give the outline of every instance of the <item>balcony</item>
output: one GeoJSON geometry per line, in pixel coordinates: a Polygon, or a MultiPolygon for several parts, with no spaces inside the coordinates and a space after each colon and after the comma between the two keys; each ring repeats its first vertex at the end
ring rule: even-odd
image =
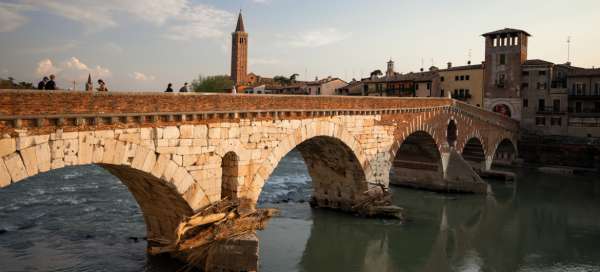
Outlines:
{"type": "Polygon", "coordinates": [[[569,99],[584,100],[600,100],[600,92],[592,93],[587,94],[587,93],[578,93],[574,91],[570,91],[569,94],[569,99]]]}
{"type": "Polygon", "coordinates": [[[549,107],[545,107],[539,108],[539,106],[536,112],[536,113],[542,115],[563,115],[567,113],[565,111],[560,109],[561,108],[549,107]]]}
{"type": "Polygon", "coordinates": [[[600,117],[600,109],[593,109],[595,108],[587,109],[579,109],[581,110],[577,112],[576,110],[570,107],[569,110],[570,116],[573,117],[600,117]]]}
{"type": "Polygon", "coordinates": [[[567,82],[565,81],[552,81],[551,84],[551,88],[555,89],[560,88],[567,88],[567,82]]]}

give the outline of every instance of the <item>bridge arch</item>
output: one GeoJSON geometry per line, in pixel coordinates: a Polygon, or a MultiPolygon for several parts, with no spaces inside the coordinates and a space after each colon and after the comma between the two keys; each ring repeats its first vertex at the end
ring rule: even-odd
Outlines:
{"type": "Polygon", "coordinates": [[[483,167],[487,157],[486,150],[485,146],[482,140],[478,136],[473,136],[468,139],[464,145],[461,152],[462,156],[466,161],[471,162],[475,166],[479,168],[483,167]]]}
{"type": "Polygon", "coordinates": [[[518,155],[518,149],[516,143],[513,139],[507,137],[505,138],[501,138],[495,145],[492,152],[488,158],[489,169],[493,164],[501,165],[505,165],[507,166],[512,164],[516,159],[518,155]]]}
{"type": "Polygon", "coordinates": [[[344,126],[338,123],[327,121],[313,121],[302,126],[281,140],[277,146],[272,150],[267,158],[258,168],[256,173],[245,187],[240,197],[248,200],[252,205],[256,204],[265,183],[277,166],[282,158],[291,151],[295,149],[299,150],[306,164],[313,183],[313,203],[321,207],[336,208],[344,210],[351,210],[352,206],[369,188],[367,181],[367,172],[368,164],[365,156],[359,144],[352,135],[348,133],[344,126]]]}
{"type": "Polygon", "coordinates": [[[390,174],[390,183],[398,185],[421,188],[429,186],[431,184],[441,184],[443,177],[443,166],[440,146],[434,137],[434,134],[423,130],[418,130],[397,142],[397,147],[391,152],[393,153],[390,174]]]}
{"type": "Polygon", "coordinates": [[[12,181],[8,186],[17,182],[27,182],[27,178],[46,172],[66,167],[73,167],[85,165],[97,165],[105,169],[120,180],[129,190],[138,204],[145,220],[148,240],[148,246],[152,246],[167,243],[175,239],[176,228],[184,218],[194,213],[194,206],[203,205],[208,202],[207,196],[194,191],[195,198],[191,202],[189,196],[194,180],[188,172],[173,161],[170,155],[158,154],[152,149],[137,143],[99,137],[95,136],[93,132],[81,132],[78,137],[66,138],[54,136],[53,140],[48,135],[36,136],[42,139],[49,139],[17,150],[12,153],[0,158],[0,166],[5,167],[12,181]]]}

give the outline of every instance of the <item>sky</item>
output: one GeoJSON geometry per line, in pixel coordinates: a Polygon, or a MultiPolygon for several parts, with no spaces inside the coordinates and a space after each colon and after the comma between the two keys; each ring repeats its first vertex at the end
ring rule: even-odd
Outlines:
{"type": "Polygon", "coordinates": [[[163,90],[170,81],[177,87],[202,75],[229,74],[231,33],[235,27],[238,12],[242,9],[246,30],[249,34],[249,71],[264,76],[300,74],[300,79],[309,80],[331,76],[349,80],[366,76],[375,69],[384,70],[390,57],[395,61],[396,71],[405,73],[432,66],[445,67],[447,62],[462,66],[468,62],[479,63],[484,59],[484,40],[481,34],[507,27],[522,29],[530,33],[528,56],[558,63],[567,62],[567,38],[571,37],[571,63],[583,67],[600,67],[600,0],[501,0],[455,0],[451,1],[415,0],[128,0],[0,0],[0,77],[12,76],[19,81],[37,82],[45,75],[56,74],[60,88],[82,88],[88,74],[105,80],[110,90],[163,90]]]}

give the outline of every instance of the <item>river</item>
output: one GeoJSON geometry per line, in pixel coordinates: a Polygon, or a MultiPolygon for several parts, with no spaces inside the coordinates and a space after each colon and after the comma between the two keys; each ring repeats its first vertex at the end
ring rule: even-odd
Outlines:
{"type": "MultiPolygon", "coordinates": [[[[310,178],[300,155],[292,151],[279,165],[267,183],[260,199],[260,206],[280,208],[282,215],[271,220],[266,230],[259,232],[260,241],[261,271],[536,271],[600,271],[600,182],[599,178],[549,175],[527,170],[518,170],[518,183],[492,182],[494,196],[446,195],[401,188],[392,188],[395,205],[406,207],[410,221],[404,223],[394,220],[366,219],[327,210],[311,209],[307,202],[311,194],[310,178]]],[[[0,190],[0,271],[177,271],[182,265],[167,258],[148,257],[145,251],[145,225],[137,204],[125,186],[111,174],[97,166],[79,166],[44,173],[0,190]]]]}

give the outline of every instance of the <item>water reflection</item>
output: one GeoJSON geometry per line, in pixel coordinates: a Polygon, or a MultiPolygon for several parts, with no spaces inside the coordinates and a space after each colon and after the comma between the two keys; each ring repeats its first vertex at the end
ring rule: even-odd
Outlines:
{"type": "Polygon", "coordinates": [[[519,183],[505,184],[494,184],[494,196],[446,196],[396,188],[394,192],[396,204],[407,207],[411,214],[412,221],[402,225],[392,221],[365,220],[326,211],[314,210],[312,214],[312,224],[308,241],[300,262],[300,271],[533,271],[560,271],[564,269],[576,269],[581,271],[600,270],[600,216],[598,179],[553,176],[531,173],[520,173],[519,183]]]}

